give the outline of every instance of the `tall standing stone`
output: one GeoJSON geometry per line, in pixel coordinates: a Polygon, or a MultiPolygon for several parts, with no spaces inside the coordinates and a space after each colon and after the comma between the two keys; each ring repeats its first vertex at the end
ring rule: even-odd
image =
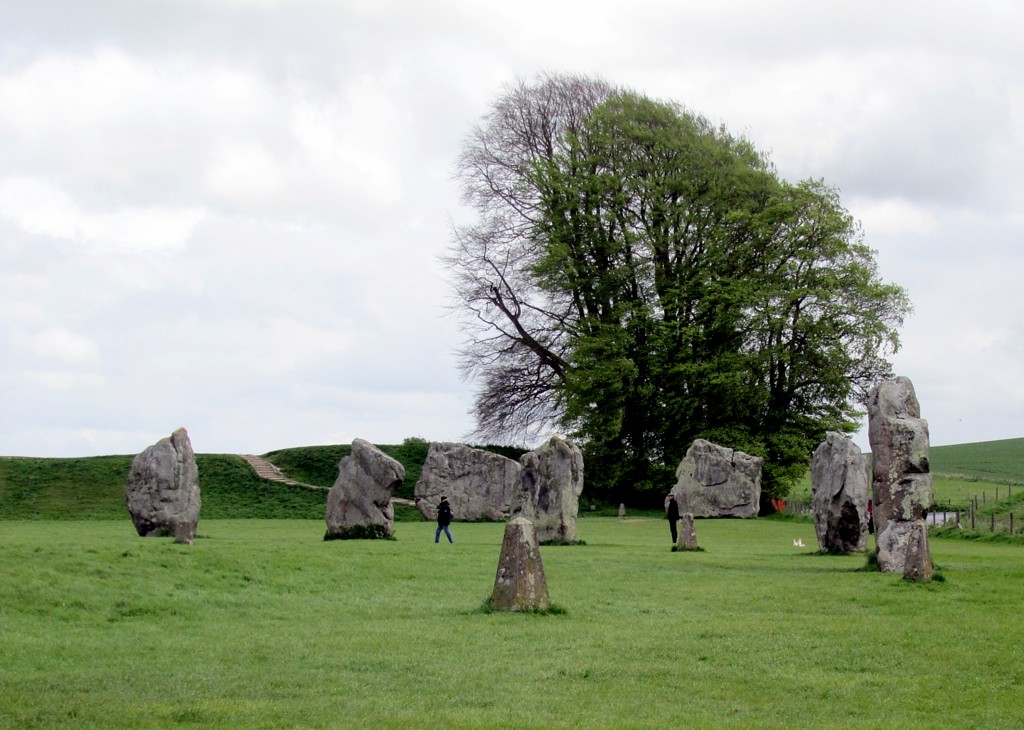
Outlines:
{"type": "Polygon", "coordinates": [[[583,459],[581,450],[574,444],[553,435],[544,445],[520,457],[522,469],[520,490],[513,508],[513,515],[525,517],[533,523],[538,539],[541,543],[578,543],[576,525],[578,513],[579,497],[583,489],[583,459]]]}
{"type": "Polygon", "coordinates": [[[926,517],[931,504],[931,479],[929,461],[929,438],[927,422],[920,418],[920,407],[911,381],[904,376],[878,384],[872,391],[868,399],[869,437],[873,457],[872,490],[878,568],[885,572],[904,572],[908,555],[917,556],[928,555],[926,517]]]}
{"type": "Polygon", "coordinates": [[[519,462],[498,454],[456,443],[435,442],[431,444],[414,492],[418,509],[425,518],[433,521],[441,496],[447,496],[456,520],[505,520],[510,516],[514,499],[519,489],[522,468],[519,462]]]}
{"type": "Polygon", "coordinates": [[[139,454],[134,458],[127,477],[125,488],[126,505],[139,535],[144,537],[159,536],[173,536],[178,543],[192,544],[196,532],[201,504],[197,464],[186,428],[179,428],[170,437],[162,439],[139,454]]]}
{"type": "Polygon", "coordinates": [[[870,490],[870,479],[867,459],[850,439],[837,432],[828,432],[825,439],[813,453],[811,464],[814,521],[820,550],[841,554],[867,550],[868,506],[870,490]]]}
{"type": "Polygon", "coordinates": [[[680,505],[680,512],[688,512],[697,517],[756,517],[759,512],[763,459],[717,445],[703,439],[697,439],[693,443],[676,469],[677,482],[672,491],[680,505]]]}
{"type": "Polygon", "coordinates": [[[327,532],[324,539],[389,538],[393,537],[393,510],[391,499],[395,491],[403,482],[406,473],[402,464],[363,439],[355,439],[352,444],[352,452],[339,461],[339,474],[327,497],[326,512],[327,532]]]}
{"type": "Polygon", "coordinates": [[[490,601],[491,607],[498,610],[519,611],[546,610],[550,608],[550,600],[537,537],[533,524],[524,517],[514,517],[506,526],[494,585],[490,601]]]}

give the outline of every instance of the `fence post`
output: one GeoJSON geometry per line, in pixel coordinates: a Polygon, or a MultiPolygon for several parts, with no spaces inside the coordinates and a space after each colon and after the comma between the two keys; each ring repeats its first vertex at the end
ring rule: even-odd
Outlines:
{"type": "Polygon", "coordinates": [[[971,530],[975,532],[975,511],[976,511],[974,503],[972,501],[971,505],[970,514],[971,530]]]}
{"type": "Polygon", "coordinates": [[[991,522],[990,531],[993,532],[995,531],[995,513],[993,512],[990,517],[991,517],[991,522]]]}
{"type": "Polygon", "coordinates": [[[955,528],[958,529],[963,529],[961,528],[960,517],[960,512],[958,509],[955,514],[955,528]]]}
{"type": "Polygon", "coordinates": [[[1010,534],[1013,535],[1014,533],[1014,516],[1012,512],[1011,512],[1009,516],[1010,522],[1010,534]]]}

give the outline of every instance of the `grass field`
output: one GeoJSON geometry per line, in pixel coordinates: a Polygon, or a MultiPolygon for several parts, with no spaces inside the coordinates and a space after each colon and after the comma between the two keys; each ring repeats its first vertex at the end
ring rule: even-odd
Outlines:
{"type": "Polygon", "coordinates": [[[1024,438],[1017,438],[975,443],[932,447],[930,451],[931,468],[934,473],[953,476],[968,480],[976,480],[1007,484],[1024,484],[1024,438]]]}
{"type": "Polygon", "coordinates": [[[5,521],[0,528],[0,728],[472,728],[857,727],[1020,727],[1024,712],[1024,663],[1018,650],[1024,636],[1018,610],[1024,589],[1024,563],[1020,546],[933,539],[932,551],[943,580],[924,585],[906,583],[897,576],[861,571],[865,558],[825,556],[791,546],[795,538],[815,544],[811,523],[764,519],[697,521],[702,553],[672,553],[664,520],[581,519],[579,533],[586,546],[542,549],[552,598],[566,613],[548,616],[485,614],[477,611],[493,586],[503,525],[483,523],[454,525],[455,545],[434,545],[432,524],[400,523],[394,541],[323,541],[323,520],[201,520],[194,546],[175,545],[170,539],[138,538],[127,518],[111,521],[5,521]]]}

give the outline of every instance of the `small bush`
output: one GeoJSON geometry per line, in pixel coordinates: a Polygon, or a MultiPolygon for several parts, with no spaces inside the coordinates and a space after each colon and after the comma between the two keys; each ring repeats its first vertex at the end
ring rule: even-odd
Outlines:
{"type": "Polygon", "coordinates": [[[880,566],[878,560],[877,551],[873,550],[868,552],[865,564],[862,568],[858,569],[863,572],[880,572],[880,566]]]}

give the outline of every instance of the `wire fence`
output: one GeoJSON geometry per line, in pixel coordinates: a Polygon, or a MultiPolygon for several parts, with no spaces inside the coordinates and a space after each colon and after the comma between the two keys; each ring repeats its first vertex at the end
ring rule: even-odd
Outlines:
{"type": "MultiPolygon", "coordinates": [[[[985,511],[981,509],[986,503],[983,499],[972,499],[966,510],[939,510],[926,513],[926,523],[931,526],[947,526],[972,531],[1011,534],[1024,534],[1024,508],[1020,513],[985,511]]],[[[813,506],[810,502],[786,501],[780,511],[786,514],[801,516],[813,516],[813,506]]]]}

